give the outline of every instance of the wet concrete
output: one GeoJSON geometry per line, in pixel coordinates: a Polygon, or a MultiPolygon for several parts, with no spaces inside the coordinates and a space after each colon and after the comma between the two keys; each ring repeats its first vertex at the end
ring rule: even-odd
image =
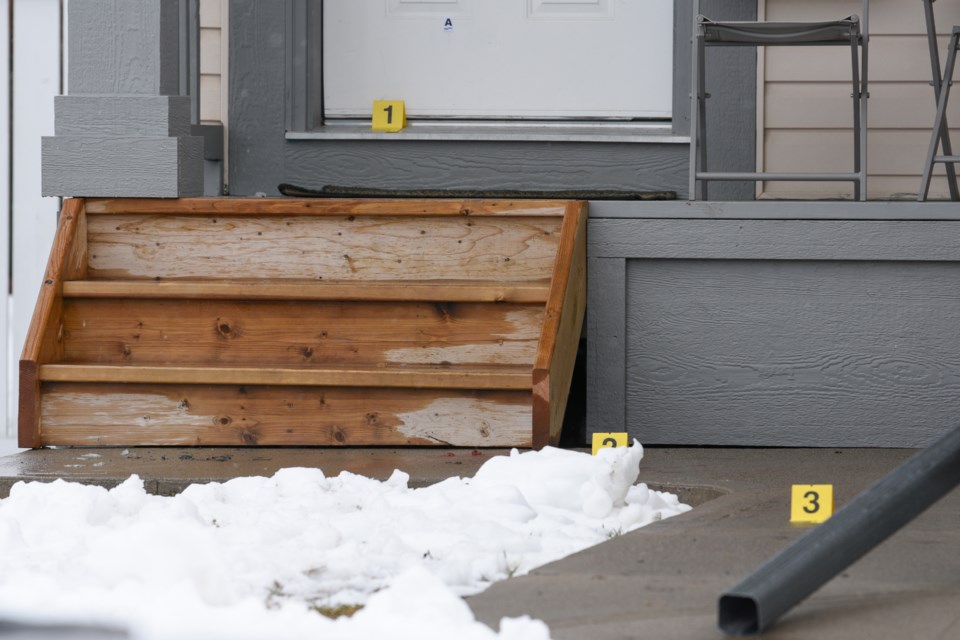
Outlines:
{"type": "MultiPolygon", "coordinates": [[[[496,628],[502,616],[530,615],[548,622],[555,640],[656,639],[724,638],[716,624],[718,597],[806,530],[789,525],[790,484],[833,484],[838,508],[915,452],[877,449],[648,449],[641,467],[641,480],[652,486],[676,491],[684,501],[697,505],[693,511],[628,534],[546,566],[529,575],[501,582],[468,600],[478,618],[496,628]]],[[[960,638],[960,491],[954,491],[931,509],[846,570],[791,611],[763,637],[778,639],[845,639],[960,638]]],[[[154,493],[173,494],[192,482],[221,481],[237,476],[268,475],[286,466],[319,467],[330,477],[345,470],[385,480],[397,467],[411,474],[410,486],[424,486],[452,476],[471,476],[484,461],[505,450],[387,449],[209,449],[134,448],[128,449],[66,449],[31,451],[0,458],[0,497],[17,481],[65,479],[112,486],[136,472],[154,493]]]]}
{"type": "MultiPolygon", "coordinates": [[[[556,562],[530,574],[494,585],[484,593],[467,599],[479,618],[494,627],[502,617],[526,614],[546,621],[554,639],[705,639],[725,637],[717,628],[717,600],[724,593],[806,530],[789,525],[790,484],[833,484],[838,508],[915,452],[900,450],[651,449],[642,464],[642,478],[656,484],[684,484],[714,488],[720,495],[685,514],[647,527],[556,562]]],[[[778,639],[845,639],[960,638],[960,491],[955,491],[846,570],[781,619],[762,637],[778,639]]]]}
{"type": "Polygon", "coordinates": [[[288,467],[321,468],[328,477],[346,471],[381,480],[388,479],[396,468],[411,474],[410,487],[423,487],[454,476],[471,476],[490,457],[510,452],[502,449],[401,449],[363,448],[340,449],[320,448],[68,448],[29,450],[0,458],[0,498],[8,496],[12,484],[21,481],[50,481],[60,478],[71,481],[110,487],[115,486],[135,473],[143,479],[148,492],[163,495],[174,495],[192,483],[219,482],[242,476],[270,476],[280,469],[288,467]]]}

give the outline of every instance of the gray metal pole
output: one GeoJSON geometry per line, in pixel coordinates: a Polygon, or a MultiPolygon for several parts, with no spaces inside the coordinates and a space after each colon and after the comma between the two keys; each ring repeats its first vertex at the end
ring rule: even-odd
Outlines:
{"type": "Polygon", "coordinates": [[[956,428],[891,472],[835,513],[829,520],[808,532],[762,566],[750,576],[721,596],[719,603],[719,625],[721,630],[731,635],[750,635],[762,632],[799,602],[914,518],[960,483],[960,428],[956,428]]]}

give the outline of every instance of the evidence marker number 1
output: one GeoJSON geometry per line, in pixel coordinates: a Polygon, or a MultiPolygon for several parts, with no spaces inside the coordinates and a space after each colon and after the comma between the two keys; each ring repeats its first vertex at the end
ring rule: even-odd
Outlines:
{"type": "Polygon", "coordinates": [[[818,524],[827,520],[833,514],[833,486],[826,484],[816,485],[794,484],[791,490],[791,510],[790,520],[791,524],[818,524]]]}
{"type": "Polygon", "coordinates": [[[599,432],[592,435],[592,455],[596,455],[599,450],[605,448],[625,447],[629,446],[628,433],[624,432],[605,433],[599,432]]]}

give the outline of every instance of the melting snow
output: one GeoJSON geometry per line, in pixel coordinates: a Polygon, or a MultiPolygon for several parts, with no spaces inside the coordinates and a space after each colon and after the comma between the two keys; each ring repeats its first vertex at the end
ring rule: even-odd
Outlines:
{"type": "Polygon", "coordinates": [[[471,479],[453,478],[423,489],[408,488],[409,475],[397,470],[385,483],[346,472],[329,479],[316,469],[292,468],[279,471],[272,478],[252,477],[192,486],[173,498],[149,495],[136,475],[112,490],[66,482],[18,483],[0,504],[0,617],[19,621],[87,623],[128,629],[132,637],[147,639],[286,638],[547,639],[550,632],[542,622],[527,618],[503,619],[498,633],[477,622],[461,596],[478,593],[495,581],[514,576],[649,523],[690,510],[673,495],[636,485],[643,449],[636,441],[631,448],[602,449],[597,456],[553,448],[492,458],[471,479]],[[329,620],[315,610],[340,605],[365,605],[355,616],[329,620]]]}

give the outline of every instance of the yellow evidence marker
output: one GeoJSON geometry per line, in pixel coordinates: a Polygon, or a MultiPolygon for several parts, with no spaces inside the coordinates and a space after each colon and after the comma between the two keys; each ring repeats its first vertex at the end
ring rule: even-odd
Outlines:
{"type": "Polygon", "coordinates": [[[404,101],[400,100],[375,100],[373,103],[372,116],[372,130],[376,131],[393,132],[400,132],[406,125],[406,118],[404,101]]]}
{"type": "Polygon", "coordinates": [[[791,513],[790,520],[791,524],[818,524],[824,522],[832,515],[834,506],[833,501],[833,485],[800,485],[794,484],[791,490],[791,513]]]}
{"type": "Polygon", "coordinates": [[[625,447],[629,446],[629,442],[628,433],[624,432],[618,432],[614,433],[594,433],[592,440],[592,455],[596,455],[599,450],[603,448],[625,447]]]}

